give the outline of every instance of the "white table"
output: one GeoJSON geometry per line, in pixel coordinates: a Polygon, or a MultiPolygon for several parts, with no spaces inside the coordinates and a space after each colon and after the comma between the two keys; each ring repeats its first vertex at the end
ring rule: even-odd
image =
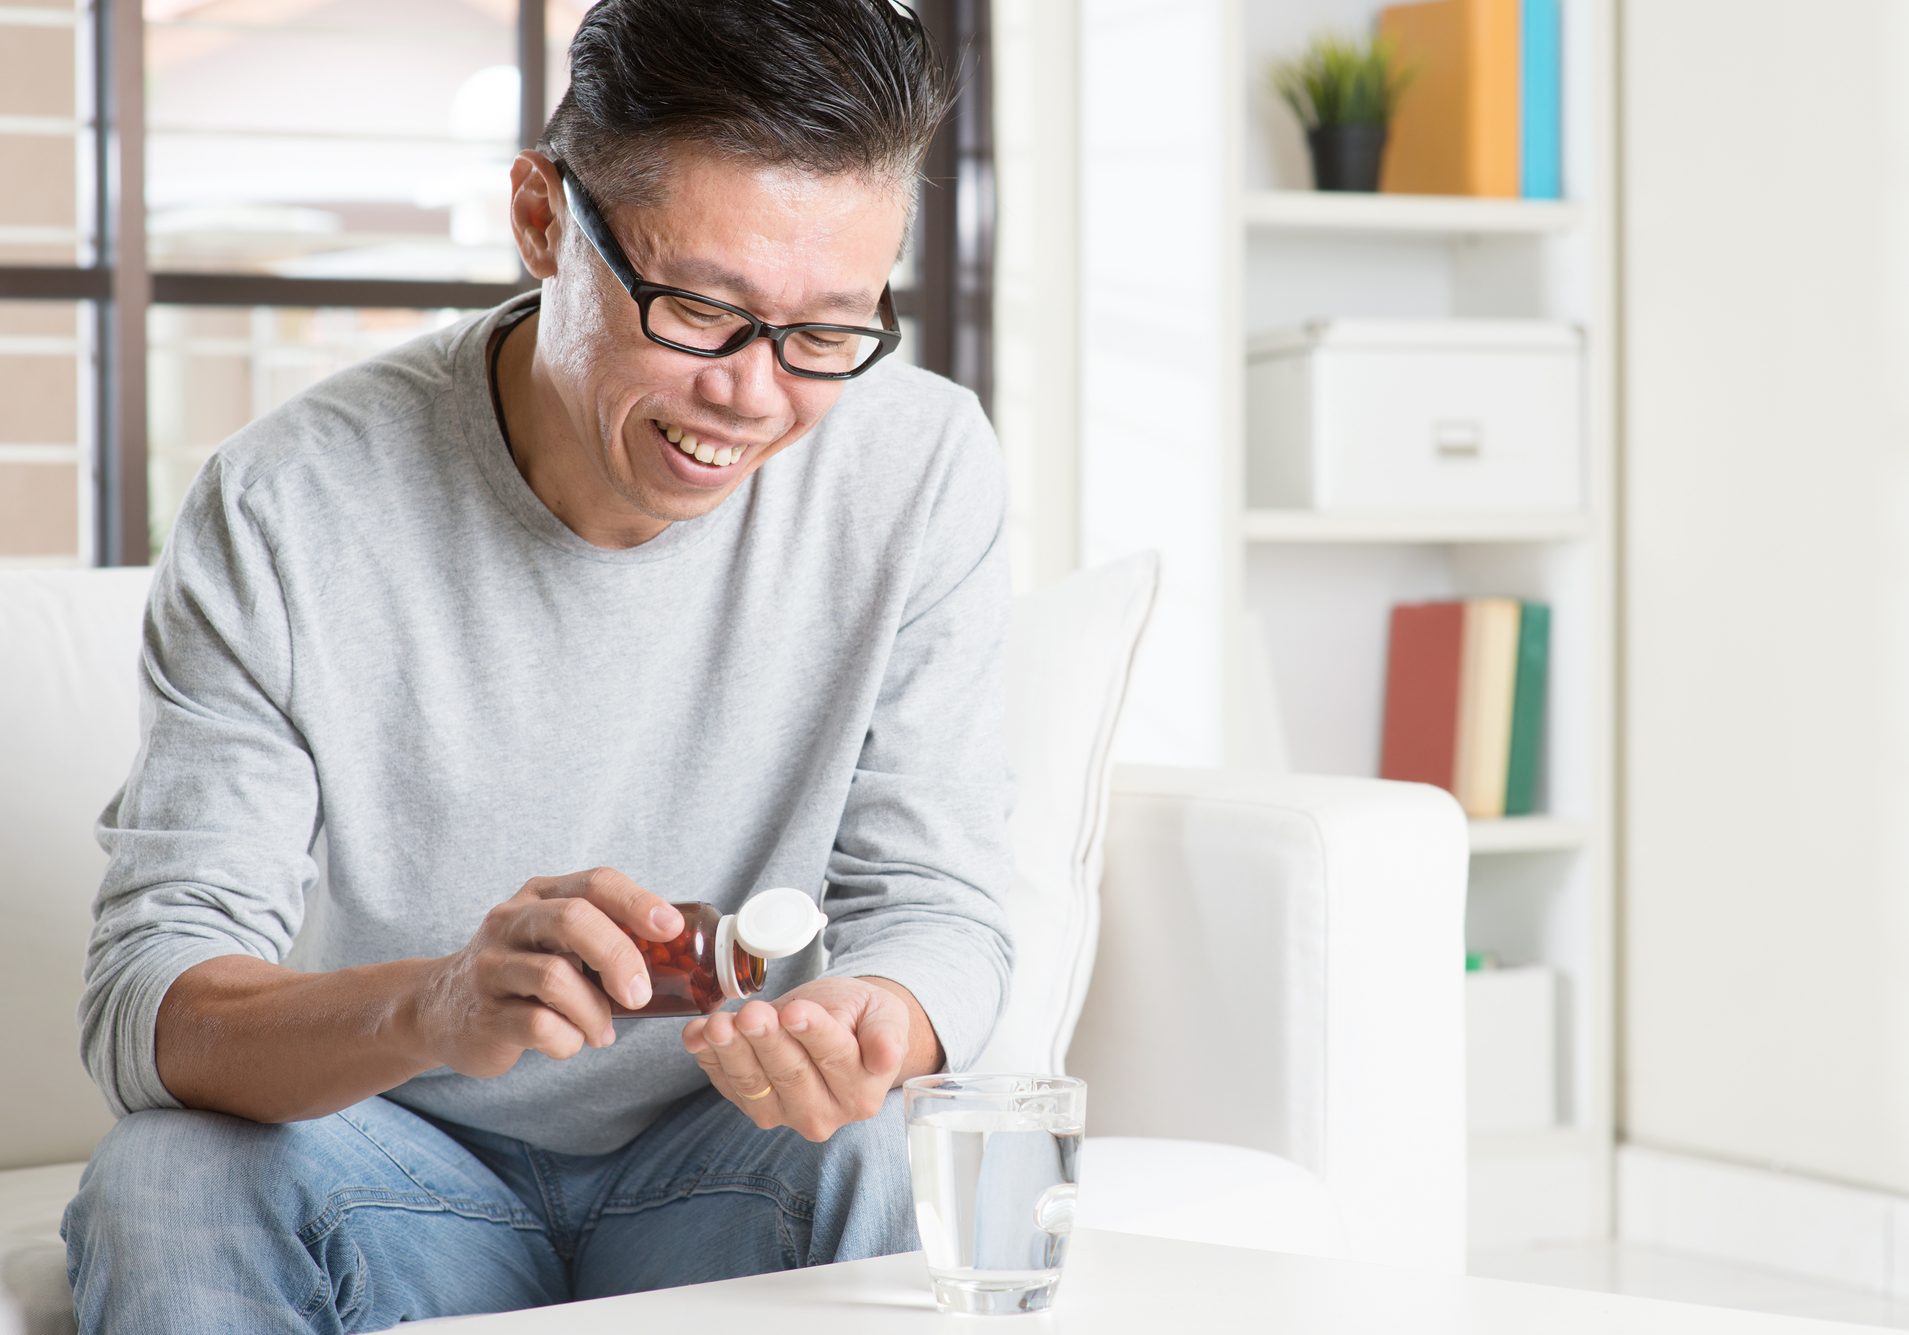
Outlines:
{"type": "Polygon", "coordinates": [[[497,1315],[432,1322],[476,1335],[627,1335],[633,1331],[761,1331],[784,1335],[886,1335],[899,1330],[935,1331],[943,1335],[1051,1331],[1090,1335],[1212,1330],[1308,1335],[1431,1335],[1444,1332],[1492,1335],[1850,1335],[1858,1326],[1677,1303],[1099,1231],[1078,1230],[1054,1307],[1048,1313],[987,1318],[941,1314],[934,1307],[921,1254],[915,1253],[497,1315]]]}

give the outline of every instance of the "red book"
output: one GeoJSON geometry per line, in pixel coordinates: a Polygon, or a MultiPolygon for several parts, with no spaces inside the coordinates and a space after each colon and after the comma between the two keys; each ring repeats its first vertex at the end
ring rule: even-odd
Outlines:
{"type": "Polygon", "coordinates": [[[1465,629],[1465,603],[1459,600],[1394,606],[1391,616],[1380,778],[1427,783],[1456,792],[1462,669],[1465,629]]]}

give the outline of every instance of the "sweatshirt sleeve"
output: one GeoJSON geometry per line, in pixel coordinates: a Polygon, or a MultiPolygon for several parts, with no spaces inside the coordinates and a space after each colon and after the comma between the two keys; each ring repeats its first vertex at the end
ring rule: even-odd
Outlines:
{"type": "Polygon", "coordinates": [[[1005,906],[1013,869],[1007,826],[1013,797],[1004,740],[1006,639],[1010,608],[1005,462],[979,404],[968,394],[927,519],[919,559],[854,773],[829,863],[826,942],[830,974],[885,977],[908,987],[924,1009],[944,1049],[948,1070],[966,1070],[980,1054],[1005,1002],[1012,952],[1005,906]]]}
{"type": "Polygon", "coordinates": [[[318,871],[312,855],[320,812],[314,759],[288,716],[292,683],[290,624],[272,552],[226,462],[216,454],[194,480],[155,573],[144,624],[139,673],[141,743],[127,779],[97,820],[96,836],[109,857],[86,953],[79,1016],[83,1060],[116,1117],[144,1108],[180,1106],[159,1079],[154,1048],[157,1010],[170,985],[183,971],[206,959],[240,953],[279,963],[290,946],[318,871]]]}

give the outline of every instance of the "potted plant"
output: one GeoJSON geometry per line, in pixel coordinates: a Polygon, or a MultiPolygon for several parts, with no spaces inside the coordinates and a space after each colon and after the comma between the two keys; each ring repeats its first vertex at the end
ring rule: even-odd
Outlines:
{"type": "Polygon", "coordinates": [[[1320,34],[1297,59],[1275,62],[1268,71],[1273,90],[1293,109],[1307,135],[1317,189],[1337,191],[1376,191],[1389,119],[1415,70],[1394,67],[1390,42],[1377,36],[1367,40],[1320,34]]]}

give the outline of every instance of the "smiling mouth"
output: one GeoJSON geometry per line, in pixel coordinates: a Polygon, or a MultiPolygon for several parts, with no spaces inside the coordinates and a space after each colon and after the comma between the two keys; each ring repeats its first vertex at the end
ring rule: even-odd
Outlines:
{"type": "Polygon", "coordinates": [[[729,467],[741,459],[746,447],[713,446],[700,440],[695,434],[656,419],[652,419],[652,425],[667,442],[699,464],[717,470],[729,467]]]}

